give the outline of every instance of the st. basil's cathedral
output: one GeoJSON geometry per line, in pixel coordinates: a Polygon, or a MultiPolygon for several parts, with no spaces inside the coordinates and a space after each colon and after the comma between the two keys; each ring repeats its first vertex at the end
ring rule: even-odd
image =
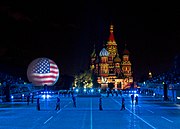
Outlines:
{"type": "Polygon", "coordinates": [[[108,88],[110,86],[116,89],[125,89],[130,88],[131,84],[133,83],[132,70],[132,66],[131,62],[129,58],[130,53],[125,46],[124,51],[121,53],[118,52],[118,46],[115,40],[113,32],[113,25],[110,25],[110,33],[109,38],[106,44],[98,54],[97,55],[95,47],[91,55],[90,69],[94,77],[94,79],[96,79],[102,89],[108,88]],[[121,60],[120,56],[121,54],[122,58],[121,60]]]}

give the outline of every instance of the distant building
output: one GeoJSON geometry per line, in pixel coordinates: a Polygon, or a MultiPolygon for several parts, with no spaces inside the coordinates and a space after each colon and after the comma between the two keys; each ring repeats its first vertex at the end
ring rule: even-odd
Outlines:
{"type": "Polygon", "coordinates": [[[94,49],[91,55],[91,58],[90,69],[94,77],[100,85],[101,88],[113,87],[114,88],[121,89],[125,89],[130,88],[131,84],[133,83],[132,70],[132,66],[131,62],[129,58],[130,52],[126,49],[126,45],[124,50],[121,54],[122,58],[121,60],[120,55],[118,51],[118,47],[115,40],[113,32],[113,25],[110,25],[110,33],[109,38],[106,45],[97,55],[95,48],[94,49]]]}

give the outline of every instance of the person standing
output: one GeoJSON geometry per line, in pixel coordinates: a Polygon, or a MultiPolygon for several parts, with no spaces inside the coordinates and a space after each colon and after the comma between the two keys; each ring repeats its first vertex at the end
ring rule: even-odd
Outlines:
{"type": "Polygon", "coordinates": [[[34,99],[34,94],[32,92],[32,96],[31,103],[33,103],[34,99]]]}
{"type": "Polygon", "coordinates": [[[132,94],[131,97],[132,105],[134,101],[134,94],[132,94]]]}
{"type": "Polygon", "coordinates": [[[56,107],[55,110],[60,110],[60,99],[61,98],[57,97],[56,107]]]}
{"type": "Polygon", "coordinates": [[[73,102],[73,106],[76,107],[76,99],[74,95],[72,97],[73,102]]]}
{"type": "Polygon", "coordinates": [[[27,97],[27,105],[29,105],[30,99],[30,94],[28,94],[27,97]]]}
{"type": "Polygon", "coordinates": [[[121,110],[125,110],[125,99],[126,98],[122,97],[121,110]]]}
{"type": "Polygon", "coordinates": [[[100,97],[99,102],[99,110],[103,110],[102,107],[102,97],[100,97]]]}
{"type": "Polygon", "coordinates": [[[135,103],[137,106],[138,102],[138,95],[136,95],[135,99],[135,103]]]}
{"type": "Polygon", "coordinates": [[[40,111],[40,98],[37,98],[37,110],[40,111]]]}

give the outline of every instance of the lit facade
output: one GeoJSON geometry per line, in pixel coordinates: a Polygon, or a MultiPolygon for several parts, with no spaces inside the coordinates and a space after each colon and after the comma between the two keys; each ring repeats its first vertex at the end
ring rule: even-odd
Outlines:
{"type": "Polygon", "coordinates": [[[122,89],[126,89],[131,87],[129,86],[133,83],[132,70],[131,65],[132,67],[132,65],[129,59],[129,51],[125,48],[123,52],[121,53],[122,57],[122,59],[121,59],[118,51],[118,47],[115,40],[113,32],[113,25],[110,25],[110,33],[109,38],[107,42],[105,47],[97,54],[95,48],[94,49],[91,55],[91,59],[90,68],[93,75],[97,81],[100,85],[101,88],[107,88],[111,83],[111,88],[113,84],[113,88],[122,89]]]}

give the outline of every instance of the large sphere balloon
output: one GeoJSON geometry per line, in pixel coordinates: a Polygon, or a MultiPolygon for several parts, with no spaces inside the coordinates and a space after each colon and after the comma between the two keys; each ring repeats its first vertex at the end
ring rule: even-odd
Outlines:
{"type": "Polygon", "coordinates": [[[38,58],[34,60],[29,64],[27,71],[27,74],[28,80],[34,84],[36,86],[42,86],[46,85],[49,86],[53,86],[57,81],[59,77],[59,71],[58,67],[55,63],[55,62],[47,58],[38,58]]]}

